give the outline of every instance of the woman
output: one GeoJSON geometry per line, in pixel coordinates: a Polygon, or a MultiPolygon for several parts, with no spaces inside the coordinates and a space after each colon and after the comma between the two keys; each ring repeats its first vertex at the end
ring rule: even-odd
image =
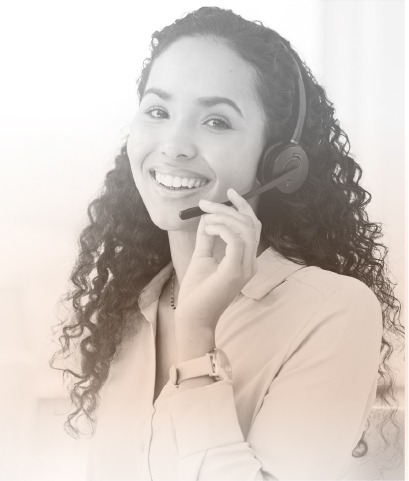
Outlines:
{"type": "Polygon", "coordinates": [[[399,307],[384,269],[385,250],[379,240],[381,227],[368,221],[365,208],[371,196],[359,185],[361,169],[348,154],[348,142],[333,115],[332,104],[288,42],[272,30],[219,8],[201,8],[152,35],[152,56],[144,66],[138,88],[140,103],[127,141],[106,179],[104,192],[89,207],[90,224],[81,234],[81,252],[72,277],[75,319],[63,329],[63,353],[71,350],[72,340],[80,339],[81,372],[68,371],[79,379],[71,393],[77,408],[69,417],[69,426],[76,432],[75,419],[84,413],[96,426],[90,461],[91,479],[201,479],[217,480],[288,479],[334,479],[344,476],[351,452],[360,440],[381,379],[380,398],[387,399],[392,385],[386,362],[391,353],[387,332],[400,332],[399,307]],[[272,190],[246,200],[240,195],[259,187],[275,163],[264,154],[273,146],[299,142],[309,159],[300,161],[295,177],[307,177],[291,194],[272,190]],[[205,215],[182,220],[179,212],[198,205],[205,215]]]}

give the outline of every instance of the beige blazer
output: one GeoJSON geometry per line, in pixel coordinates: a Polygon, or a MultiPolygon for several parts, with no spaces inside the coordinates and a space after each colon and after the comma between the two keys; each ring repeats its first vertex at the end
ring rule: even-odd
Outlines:
{"type": "Polygon", "coordinates": [[[216,346],[225,351],[232,365],[233,382],[223,381],[182,392],[168,382],[153,406],[155,375],[155,336],[158,301],[163,286],[172,273],[172,265],[168,265],[147,286],[140,298],[141,313],[134,316],[136,332],[127,338],[102,390],[96,433],[93,440],[89,466],[90,478],[94,480],[198,480],[221,481],[289,479],[307,480],[340,479],[346,472],[353,448],[359,440],[375,397],[382,331],[381,309],[375,294],[360,281],[314,267],[307,267],[288,261],[270,248],[257,258],[258,271],[220,318],[216,330],[216,346]]]}

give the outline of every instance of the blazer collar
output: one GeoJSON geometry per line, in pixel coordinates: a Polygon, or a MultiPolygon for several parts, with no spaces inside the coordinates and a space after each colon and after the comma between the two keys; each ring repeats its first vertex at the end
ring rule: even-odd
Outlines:
{"type": "Polygon", "coordinates": [[[258,300],[265,296],[269,292],[282,283],[291,275],[295,272],[305,267],[305,264],[298,264],[287,259],[271,248],[267,248],[257,259],[257,272],[243,288],[241,292],[247,297],[258,300]]]}
{"type": "MultiPolygon", "coordinates": [[[[257,272],[242,289],[241,292],[247,297],[258,300],[265,296],[266,294],[285,281],[290,275],[306,266],[303,264],[298,264],[288,260],[271,248],[267,248],[257,259],[257,272]]],[[[164,285],[168,281],[172,274],[173,266],[172,261],[161,270],[149,283],[143,290],[140,296],[139,303],[141,310],[159,298],[164,285]]]]}
{"type": "Polygon", "coordinates": [[[172,274],[173,268],[172,262],[170,262],[152,279],[142,291],[139,298],[139,305],[141,309],[142,309],[158,299],[162,291],[164,285],[170,278],[172,274]]]}

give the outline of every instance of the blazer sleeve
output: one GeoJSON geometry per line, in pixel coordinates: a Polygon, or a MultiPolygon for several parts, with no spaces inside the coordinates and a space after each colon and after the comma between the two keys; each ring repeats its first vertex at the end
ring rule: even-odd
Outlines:
{"type": "Polygon", "coordinates": [[[293,341],[287,359],[271,383],[246,439],[242,435],[236,411],[232,383],[224,381],[203,387],[178,392],[169,399],[168,407],[178,451],[180,479],[218,481],[293,479],[307,480],[336,479],[342,476],[365,426],[367,416],[375,399],[382,332],[382,318],[380,306],[375,296],[366,286],[354,282],[351,287],[337,292],[326,300],[293,341]]]}

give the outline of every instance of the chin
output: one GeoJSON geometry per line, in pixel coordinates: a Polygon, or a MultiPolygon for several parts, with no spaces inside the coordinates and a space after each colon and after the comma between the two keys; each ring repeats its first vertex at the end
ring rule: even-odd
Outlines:
{"type": "Polygon", "coordinates": [[[157,227],[163,230],[170,231],[196,231],[201,217],[185,220],[181,220],[179,217],[179,211],[172,211],[173,212],[168,212],[164,211],[160,212],[150,213],[151,220],[157,227]]]}

